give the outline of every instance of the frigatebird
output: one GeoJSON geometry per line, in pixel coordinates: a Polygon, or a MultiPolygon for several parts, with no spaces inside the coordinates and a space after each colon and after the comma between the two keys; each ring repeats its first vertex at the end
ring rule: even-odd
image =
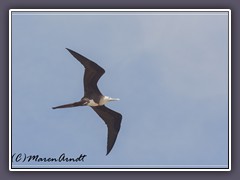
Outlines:
{"type": "Polygon", "coordinates": [[[105,72],[105,70],[94,62],[74,51],[70,49],[66,48],[84,67],[85,68],[84,77],[84,95],[81,99],[80,101],[72,103],[59,106],[53,107],[53,109],[63,108],[67,108],[79,106],[90,106],[103,120],[106,124],[108,129],[107,148],[107,155],[109,154],[115,143],[121,124],[122,116],[121,114],[106,107],[105,104],[109,102],[109,101],[113,101],[120,100],[117,98],[113,98],[106,96],[102,95],[102,94],[98,88],[97,83],[100,78],[105,72]]]}

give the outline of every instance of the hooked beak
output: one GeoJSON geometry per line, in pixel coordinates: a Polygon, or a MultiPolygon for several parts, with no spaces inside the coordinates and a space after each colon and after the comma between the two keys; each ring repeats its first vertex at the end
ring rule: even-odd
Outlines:
{"type": "Polygon", "coordinates": [[[110,101],[119,101],[121,99],[117,98],[110,98],[110,101]]]}

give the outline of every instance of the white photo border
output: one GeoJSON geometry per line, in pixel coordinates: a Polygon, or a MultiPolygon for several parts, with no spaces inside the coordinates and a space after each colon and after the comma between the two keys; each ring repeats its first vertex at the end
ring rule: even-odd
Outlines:
{"type": "Polygon", "coordinates": [[[9,12],[9,171],[231,171],[231,9],[10,9],[9,12]],[[141,168],[84,168],[26,168],[12,168],[12,62],[12,13],[15,12],[228,12],[228,168],[141,168]]]}

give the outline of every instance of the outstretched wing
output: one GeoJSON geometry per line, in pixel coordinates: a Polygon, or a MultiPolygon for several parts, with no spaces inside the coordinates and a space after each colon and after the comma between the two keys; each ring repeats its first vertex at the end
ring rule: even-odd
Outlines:
{"type": "Polygon", "coordinates": [[[121,114],[110,109],[103,105],[104,106],[98,106],[92,107],[95,112],[101,117],[106,124],[108,128],[108,132],[107,149],[107,154],[106,154],[107,156],[113,147],[115,143],[118,133],[120,129],[121,124],[122,116],[121,114]]]}
{"type": "Polygon", "coordinates": [[[100,96],[98,95],[102,95],[100,91],[97,86],[97,83],[100,78],[105,72],[105,70],[94,62],[81,55],[74,51],[70,49],[66,48],[85,68],[84,79],[84,92],[86,93],[83,95],[88,97],[94,94],[100,96]]]}

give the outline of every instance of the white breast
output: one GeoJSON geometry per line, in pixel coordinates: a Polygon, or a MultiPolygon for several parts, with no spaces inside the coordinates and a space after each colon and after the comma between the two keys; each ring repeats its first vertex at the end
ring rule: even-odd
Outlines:
{"type": "Polygon", "coordinates": [[[88,106],[97,106],[99,105],[92,100],[89,100],[88,106]]]}

